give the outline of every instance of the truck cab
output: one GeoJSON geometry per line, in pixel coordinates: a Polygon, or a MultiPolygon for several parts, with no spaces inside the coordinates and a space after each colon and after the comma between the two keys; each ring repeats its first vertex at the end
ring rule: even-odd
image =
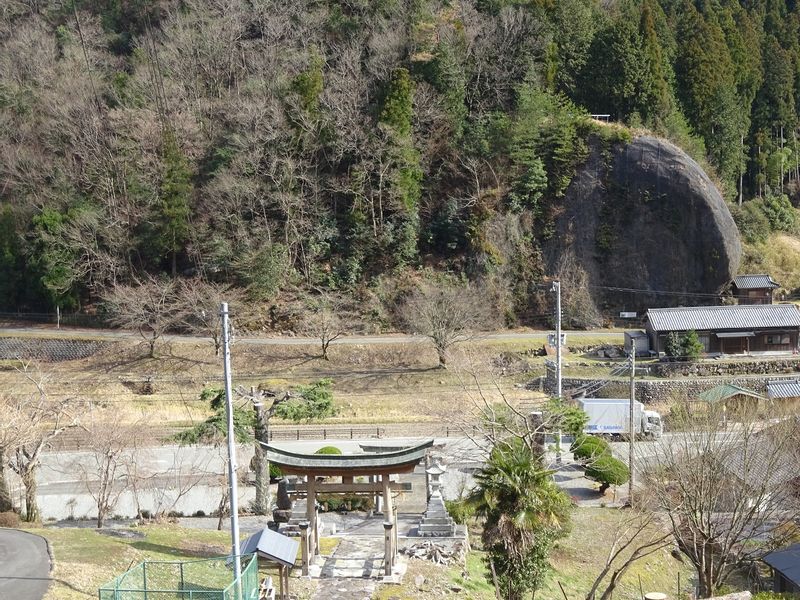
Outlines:
{"type": "Polygon", "coordinates": [[[661,415],[655,411],[646,410],[644,412],[643,435],[656,439],[661,438],[663,433],[663,429],[661,415]]]}

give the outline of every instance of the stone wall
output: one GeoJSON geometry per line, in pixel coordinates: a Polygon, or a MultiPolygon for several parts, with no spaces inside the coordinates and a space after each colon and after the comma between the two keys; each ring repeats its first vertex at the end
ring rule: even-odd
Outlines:
{"type": "MultiPolygon", "coordinates": [[[[636,399],[645,404],[662,405],[692,398],[709,389],[727,383],[735,385],[766,395],[766,382],[784,379],[796,379],[798,376],[785,376],[781,377],[771,376],[753,376],[739,377],[731,377],[676,379],[637,379],[635,383],[636,399]]],[[[626,398],[629,393],[629,381],[621,379],[601,379],[573,378],[562,378],[562,386],[565,394],[569,395],[585,387],[587,396],[606,398],[626,398]]],[[[555,388],[555,376],[549,370],[544,380],[544,390],[553,394],[555,388]]]]}
{"type": "Polygon", "coordinates": [[[679,376],[690,377],[702,377],[748,375],[792,374],[800,372],[800,357],[794,356],[785,358],[774,358],[759,360],[747,359],[723,361],[675,362],[656,362],[647,366],[649,374],[658,377],[674,378],[679,376]]]}

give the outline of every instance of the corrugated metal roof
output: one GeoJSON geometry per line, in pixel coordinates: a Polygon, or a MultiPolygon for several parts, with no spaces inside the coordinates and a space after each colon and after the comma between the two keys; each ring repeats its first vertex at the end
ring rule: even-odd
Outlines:
{"type": "Polygon", "coordinates": [[[253,534],[248,539],[241,543],[240,550],[241,555],[256,553],[269,560],[283,564],[291,567],[295,563],[299,546],[299,541],[269,529],[265,527],[261,532],[253,534]]]}
{"type": "Polygon", "coordinates": [[[789,580],[796,585],[800,585],[800,544],[795,544],[783,550],[776,551],[766,555],[762,560],[789,580]]]}
{"type": "Polygon", "coordinates": [[[734,277],[734,284],[739,290],[750,289],[777,288],[781,286],[772,279],[770,275],[766,274],[747,274],[734,277]]]}
{"type": "Polygon", "coordinates": [[[748,330],[778,328],[800,327],[800,312],[795,304],[773,304],[769,305],[749,305],[669,308],[648,309],[647,319],[654,331],[660,332],[697,330],[704,331],[747,329],[748,330]]]}
{"type": "Polygon", "coordinates": [[[767,381],[767,394],[770,399],[775,398],[800,398],[800,381],[796,380],[782,380],[778,381],[767,381]]]}
{"type": "Polygon", "coordinates": [[[699,399],[712,404],[717,402],[726,400],[730,398],[742,395],[758,399],[764,398],[755,392],[732,384],[722,384],[708,390],[698,395],[699,399]]]}

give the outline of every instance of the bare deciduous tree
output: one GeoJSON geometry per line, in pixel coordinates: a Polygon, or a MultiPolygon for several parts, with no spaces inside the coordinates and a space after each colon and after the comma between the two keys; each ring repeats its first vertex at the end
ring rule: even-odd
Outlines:
{"type": "Polygon", "coordinates": [[[101,529],[124,492],[130,488],[129,474],[131,466],[135,459],[139,433],[145,425],[140,423],[122,426],[113,419],[112,415],[102,415],[97,408],[89,417],[83,425],[88,434],[89,457],[85,460],[76,460],[70,468],[76,472],[88,493],[94,501],[97,511],[96,526],[101,529]]]}
{"type": "Polygon", "coordinates": [[[613,594],[621,578],[634,563],[671,545],[672,541],[671,532],[663,526],[655,513],[634,508],[625,518],[617,526],[603,566],[586,596],[586,600],[595,600],[599,596],[600,600],[608,600],[613,598],[613,594]]]}
{"type": "Polygon", "coordinates": [[[47,377],[37,370],[32,368],[25,363],[19,371],[28,383],[34,386],[34,392],[18,395],[18,410],[22,411],[26,416],[21,435],[13,454],[8,457],[11,468],[20,478],[25,489],[25,521],[32,522],[39,520],[39,506],[36,500],[37,491],[36,478],[41,463],[42,451],[65,430],[78,424],[78,416],[71,410],[76,402],[73,398],[51,399],[45,391],[47,377]]]}
{"type": "Polygon", "coordinates": [[[409,330],[415,333],[430,338],[437,352],[439,368],[447,368],[448,351],[454,344],[474,337],[478,331],[487,327],[492,322],[490,308],[475,288],[470,286],[460,287],[443,283],[438,285],[431,283],[424,283],[413,292],[407,301],[401,308],[401,315],[409,330]]]}
{"type": "Polygon", "coordinates": [[[179,323],[183,315],[183,309],[177,294],[178,284],[173,280],[156,278],[149,276],[135,285],[115,285],[103,298],[105,307],[109,314],[109,320],[113,325],[123,328],[137,330],[149,348],[148,357],[155,358],[155,346],[165,332],[179,323]]]}
{"type": "MultiPolygon", "coordinates": [[[[37,498],[37,475],[42,453],[63,431],[77,424],[78,418],[74,411],[77,401],[73,398],[53,398],[48,395],[45,388],[48,378],[29,363],[25,363],[17,370],[28,386],[33,386],[33,391],[17,391],[0,397],[3,423],[0,427],[0,464],[7,465],[19,476],[25,489],[25,521],[32,522],[39,520],[39,512],[37,498]]],[[[6,497],[9,506],[3,506],[10,511],[10,498],[6,497]]],[[[6,480],[3,476],[3,488],[6,480]]]]}
{"type": "MultiPolygon", "coordinates": [[[[213,457],[205,453],[196,453],[192,449],[182,446],[157,448],[159,453],[170,452],[171,456],[165,469],[159,470],[148,469],[147,460],[153,454],[142,448],[134,447],[131,460],[124,464],[125,474],[137,508],[137,515],[140,519],[145,514],[142,505],[142,498],[147,497],[150,501],[148,511],[154,519],[159,519],[171,513],[182,499],[199,485],[218,479],[218,474],[213,472],[209,465],[213,457]]],[[[134,444],[138,447],[138,440],[134,438],[134,444]]]]}
{"type": "Polygon", "coordinates": [[[585,268],[578,262],[573,254],[568,251],[563,254],[557,266],[557,275],[561,282],[562,298],[562,318],[564,323],[571,327],[596,327],[602,325],[602,316],[591,294],[589,276],[585,268]]]}
{"type": "Polygon", "coordinates": [[[223,301],[229,302],[229,311],[234,311],[235,307],[229,296],[231,288],[227,285],[213,283],[204,281],[200,279],[193,279],[181,282],[178,291],[178,301],[182,308],[182,324],[192,333],[210,338],[214,346],[215,356],[218,356],[222,345],[222,334],[220,310],[220,306],[223,301]]]}
{"type": "Polygon", "coordinates": [[[308,301],[307,311],[303,319],[302,330],[318,339],[321,345],[321,358],[329,360],[328,351],[330,344],[348,332],[352,332],[356,326],[355,317],[349,312],[343,299],[335,295],[320,291],[318,295],[308,301]]]}
{"type": "Polygon", "coordinates": [[[679,549],[696,569],[701,597],[710,597],[738,566],[748,566],[768,552],[784,543],[793,523],[800,515],[797,491],[797,476],[800,458],[796,442],[800,433],[800,424],[796,416],[787,416],[772,424],[760,422],[749,414],[739,413],[740,422],[720,431],[720,410],[710,410],[706,414],[682,419],[672,427],[680,429],[650,449],[654,453],[645,458],[647,466],[642,482],[654,497],[657,508],[668,517],[671,532],[679,549]]]}

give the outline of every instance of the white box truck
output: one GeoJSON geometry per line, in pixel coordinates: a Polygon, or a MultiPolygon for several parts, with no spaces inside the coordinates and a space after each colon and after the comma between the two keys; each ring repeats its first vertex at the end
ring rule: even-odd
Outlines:
{"type": "MultiPolygon", "coordinates": [[[[616,437],[629,435],[629,409],[630,403],[629,399],[585,398],[577,398],[578,406],[590,417],[583,433],[598,435],[607,435],[616,437]]],[[[657,439],[661,437],[663,430],[661,415],[657,411],[645,410],[642,402],[634,401],[634,427],[637,438],[657,439]]]]}

